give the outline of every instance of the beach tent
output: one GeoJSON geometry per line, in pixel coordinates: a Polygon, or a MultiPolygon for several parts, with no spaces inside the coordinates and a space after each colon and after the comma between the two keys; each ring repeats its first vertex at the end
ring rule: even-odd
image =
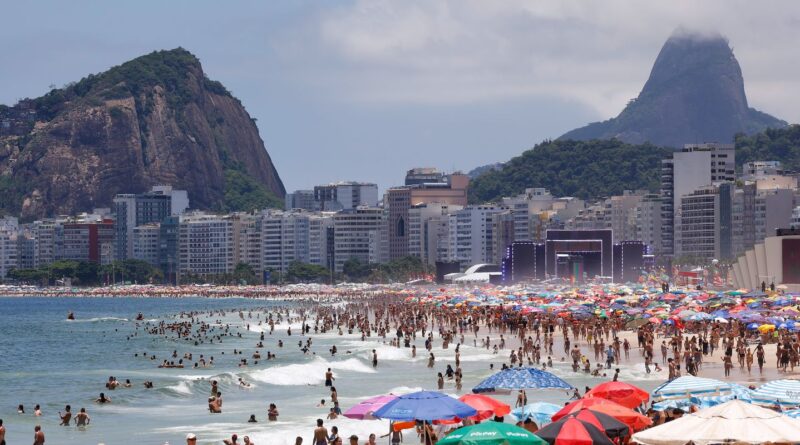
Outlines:
{"type": "Polygon", "coordinates": [[[767,405],[775,405],[776,403],[782,406],[800,406],[800,380],[788,379],[769,381],[752,392],[752,399],[753,403],[767,405]]]}
{"type": "Polygon", "coordinates": [[[437,442],[437,445],[547,445],[544,440],[524,429],[511,424],[489,421],[476,425],[463,427],[455,430],[437,442]]]}
{"type": "Polygon", "coordinates": [[[511,390],[530,389],[573,389],[573,386],[560,378],[549,372],[529,367],[518,367],[505,369],[485,379],[472,389],[472,393],[497,392],[510,392],[511,390]]]}
{"type": "Polygon", "coordinates": [[[516,409],[510,413],[519,420],[523,420],[530,417],[539,427],[541,427],[551,422],[551,418],[553,414],[560,410],[562,406],[551,403],[543,402],[535,402],[516,409]]]}
{"type": "Polygon", "coordinates": [[[758,444],[769,442],[778,443],[800,443],[800,421],[768,409],[749,404],[736,399],[723,404],[696,412],[664,424],[633,434],[632,441],[646,445],[683,445],[691,441],[697,445],[739,442],[758,444]]]}

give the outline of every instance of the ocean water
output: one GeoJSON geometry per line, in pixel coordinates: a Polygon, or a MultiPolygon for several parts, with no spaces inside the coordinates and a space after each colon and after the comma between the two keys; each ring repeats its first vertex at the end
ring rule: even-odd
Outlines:
{"type": "MultiPolygon", "coordinates": [[[[288,323],[278,324],[271,336],[266,325],[259,326],[257,316],[292,303],[250,299],[162,298],[0,298],[0,415],[7,429],[6,441],[9,445],[30,442],[35,424],[41,424],[50,444],[183,444],[187,433],[196,433],[200,444],[218,443],[232,434],[248,435],[258,444],[293,444],[297,435],[309,444],[316,419],[326,417],[330,391],[324,385],[324,371],[332,367],[340,402],[343,411],[367,397],[389,393],[399,394],[422,389],[436,389],[436,373],[454,364],[455,344],[444,350],[439,339],[434,342],[435,368],[429,370],[422,338],[417,339],[418,356],[412,360],[410,349],[391,347],[381,338],[372,337],[362,341],[359,334],[311,333],[313,354],[304,354],[298,347],[300,324],[292,323],[292,336],[287,335],[288,323]],[[195,346],[194,342],[145,333],[134,319],[140,311],[151,326],[161,320],[177,322],[180,311],[203,311],[205,320],[219,327],[227,324],[235,335],[213,344],[205,343],[195,346]],[[197,362],[200,354],[216,359],[214,368],[158,369],[158,364],[176,349],[179,358],[189,351],[197,362]],[[86,429],[59,426],[58,413],[67,403],[75,414],[84,406],[93,420],[86,429]],[[222,414],[211,414],[206,411],[211,379],[219,380],[224,402],[222,414]],[[262,331],[266,331],[262,356],[269,350],[278,358],[253,365],[251,356],[262,331]],[[112,374],[122,382],[130,378],[133,388],[108,391],[103,385],[112,374]],[[253,319],[240,319],[237,312],[209,316],[209,311],[251,310],[253,319]],[[266,422],[268,404],[276,403],[280,413],[278,422],[266,422]],[[93,402],[104,391],[113,401],[102,406],[93,402]],[[376,349],[380,365],[375,369],[371,365],[371,350],[376,349]],[[41,404],[43,417],[33,416],[34,404],[41,404]],[[240,377],[252,385],[244,390],[237,383],[240,377]],[[141,382],[151,379],[155,388],[146,390],[141,382]],[[250,367],[238,367],[239,359],[247,357],[250,367]],[[75,311],[76,321],[66,321],[67,311],[75,311]],[[144,352],[158,356],[154,362],[141,356],[144,352]],[[25,404],[26,414],[17,414],[18,404],[25,404]],[[328,351],[335,344],[339,352],[334,358],[328,351]],[[250,415],[255,413],[258,423],[246,423],[250,415]],[[316,407],[321,399],[326,399],[326,408],[316,407]],[[234,348],[245,351],[243,355],[233,355],[234,348]]],[[[446,382],[444,392],[457,396],[463,394],[491,374],[490,363],[498,370],[510,351],[495,353],[473,345],[473,337],[467,336],[461,348],[463,388],[459,393],[451,381],[446,382]]],[[[324,422],[329,428],[335,424],[344,438],[354,433],[364,441],[369,433],[386,434],[389,422],[377,420],[360,421],[341,418],[324,422]]],[[[664,381],[666,374],[646,374],[641,365],[623,363],[620,378],[649,390],[664,381]]],[[[573,373],[557,353],[553,372],[580,389],[608,380],[573,373]]],[[[528,391],[529,401],[567,402],[569,395],[560,391],[528,391]]],[[[514,395],[498,395],[500,399],[512,404],[514,395]]],[[[633,362],[639,362],[638,352],[633,350],[633,362]]],[[[407,436],[406,443],[416,443],[418,439],[407,436]]]]}

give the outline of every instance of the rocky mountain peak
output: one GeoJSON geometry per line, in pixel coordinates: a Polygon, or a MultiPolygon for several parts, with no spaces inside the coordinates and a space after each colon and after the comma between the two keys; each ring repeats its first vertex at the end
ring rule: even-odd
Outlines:
{"type": "Polygon", "coordinates": [[[581,140],[617,138],[630,143],[650,142],[654,144],[676,147],[695,142],[732,142],[735,135],[739,133],[751,134],[769,128],[785,127],[785,122],[749,107],[745,93],[742,71],[726,38],[716,33],[702,33],[678,29],[666,41],[656,59],[648,79],[638,97],[630,102],[617,117],[603,122],[593,123],[565,134],[560,138],[581,140]]]}

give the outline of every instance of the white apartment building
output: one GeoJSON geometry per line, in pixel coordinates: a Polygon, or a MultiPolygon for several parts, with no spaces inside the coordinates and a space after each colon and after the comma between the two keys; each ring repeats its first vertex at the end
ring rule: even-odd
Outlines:
{"type": "Polygon", "coordinates": [[[795,207],[792,213],[791,226],[791,228],[798,229],[800,229],[800,206],[796,207],[795,207]]]}
{"type": "Polygon", "coordinates": [[[661,200],[659,195],[649,194],[644,196],[633,211],[633,219],[632,223],[636,229],[636,234],[634,240],[642,241],[648,248],[650,253],[659,254],[662,252],[661,245],[661,200]]]}
{"type": "Polygon", "coordinates": [[[450,240],[448,261],[455,261],[460,263],[463,268],[476,264],[491,263],[494,255],[493,224],[493,215],[502,211],[501,207],[490,205],[483,205],[479,206],[468,206],[449,215],[450,240]]]}
{"type": "Polygon", "coordinates": [[[313,214],[309,216],[309,227],[308,244],[309,248],[308,263],[331,268],[329,251],[333,250],[333,213],[321,213],[319,214],[313,214]]]}
{"type": "Polygon", "coordinates": [[[680,209],[682,197],[691,193],[700,188],[714,183],[728,181],[735,181],[735,150],[733,144],[687,144],[681,151],[673,153],[671,158],[662,160],[661,173],[662,217],[662,250],[664,254],[669,255],[677,254],[678,248],[676,238],[677,227],[676,216],[680,209]]]}
{"type": "Polygon", "coordinates": [[[234,268],[233,224],[230,216],[199,213],[184,214],[180,219],[178,243],[179,274],[184,275],[190,274],[197,275],[213,275],[231,273],[234,268]]]}
{"type": "Polygon", "coordinates": [[[13,217],[0,218],[0,278],[5,278],[7,274],[10,270],[18,267],[18,246],[19,226],[17,218],[13,217]]]}
{"type": "Polygon", "coordinates": [[[310,221],[310,214],[304,211],[295,210],[290,212],[272,211],[264,213],[262,220],[262,263],[265,270],[275,270],[285,273],[292,262],[309,263],[310,247],[309,243],[310,221]]]}
{"type": "Polygon", "coordinates": [[[782,188],[783,189],[758,190],[755,197],[755,210],[754,215],[755,237],[756,242],[762,242],[767,237],[776,235],[775,229],[788,227],[791,223],[794,203],[794,190],[782,188]]]}
{"type": "Polygon", "coordinates": [[[259,276],[263,270],[262,261],[263,260],[262,245],[261,215],[257,215],[245,213],[233,213],[231,217],[233,228],[234,260],[234,268],[241,263],[249,265],[259,276]]]}
{"type": "Polygon", "coordinates": [[[409,209],[408,231],[409,237],[409,255],[419,258],[423,263],[434,265],[436,261],[444,260],[447,256],[440,256],[448,244],[446,239],[449,235],[449,214],[462,209],[462,206],[437,203],[428,203],[414,206],[409,209]]]}

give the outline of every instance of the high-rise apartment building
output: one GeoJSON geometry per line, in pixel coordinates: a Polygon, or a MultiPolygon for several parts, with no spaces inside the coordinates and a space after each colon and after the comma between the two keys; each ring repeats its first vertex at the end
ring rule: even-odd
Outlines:
{"type": "Polygon", "coordinates": [[[449,215],[450,220],[449,225],[450,230],[449,255],[448,261],[458,262],[463,269],[475,264],[491,263],[493,259],[494,247],[493,215],[502,211],[501,207],[490,205],[483,205],[479,206],[468,206],[449,215]]]}
{"type": "Polygon", "coordinates": [[[133,230],[133,236],[132,240],[133,248],[133,254],[132,258],[139,260],[145,261],[158,268],[160,264],[160,231],[161,233],[160,223],[149,223],[137,226],[133,230]]]}
{"type": "Polygon", "coordinates": [[[319,211],[321,206],[319,202],[315,200],[314,190],[297,190],[291,193],[287,193],[285,197],[285,210],[296,210],[319,211]]]}
{"type": "Polygon", "coordinates": [[[463,206],[467,205],[467,191],[469,179],[466,175],[459,173],[445,175],[437,170],[428,168],[410,169],[406,176],[406,185],[399,187],[394,187],[387,190],[384,199],[384,207],[388,212],[389,259],[396,259],[409,255],[409,235],[408,231],[409,217],[409,209],[414,206],[434,203],[463,206]]]}
{"type": "Polygon", "coordinates": [[[734,185],[731,181],[701,187],[690,193],[682,196],[678,213],[676,218],[675,241],[675,257],[686,257],[697,260],[726,259],[732,259],[736,256],[734,217],[734,185]]]}
{"type": "Polygon", "coordinates": [[[115,257],[120,260],[133,257],[133,230],[136,226],[152,223],[159,223],[168,216],[178,216],[187,210],[189,204],[187,192],[182,190],[175,190],[169,186],[155,186],[148,192],[140,194],[120,194],[115,196],[113,200],[113,212],[115,219],[115,257]]]}
{"type": "Polygon", "coordinates": [[[661,212],[662,234],[662,252],[666,255],[672,255],[676,254],[675,234],[676,228],[675,216],[680,209],[682,196],[692,193],[699,188],[718,182],[735,180],[735,151],[733,144],[709,144],[687,144],[681,151],[677,151],[672,154],[671,158],[663,160],[661,166],[661,189],[662,203],[661,212]]]}
{"type": "Polygon", "coordinates": [[[338,212],[333,216],[334,248],[334,266],[336,272],[341,272],[345,262],[350,259],[356,259],[364,263],[385,262],[387,256],[386,235],[386,217],[383,209],[375,208],[360,207],[355,209],[345,210],[338,212]]]}
{"type": "Polygon", "coordinates": [[[417,205],[409,209],[408,235],[409,239],[409,256],[420,258],[423,263],[433,266],[438,261],[445,261],[449,235],[449,214],[462,209],[462,206],[434,203],[417,205]]]}
{"type": "Polygon", "coordinates": [[[59,259],[92,262],[102,264],[110,264],[114,259],[114,221],[109,218],[98,217],[90,215],[67,220],[63,225],[63,242],[59,259]]]}
{"type": "Polygon", "coordinates": [[[328,211],[337,211],[345,209],[354,209],[361,206],[373,207],[377,205],[378,201],[378,189],[376,184],[349,181],[345,182],[332,183],[325,185],[315,186],[313,191],[316,204],[313,210],[328,211]]]}
{"type": "Polygon", "coordinates": [[[234,268],[233,224],[230,216],[207,214],[198,212],[181,216],[178,231],[178,259],[179,275],[195,275],[204,276],[231,273],[234,268]]]}

